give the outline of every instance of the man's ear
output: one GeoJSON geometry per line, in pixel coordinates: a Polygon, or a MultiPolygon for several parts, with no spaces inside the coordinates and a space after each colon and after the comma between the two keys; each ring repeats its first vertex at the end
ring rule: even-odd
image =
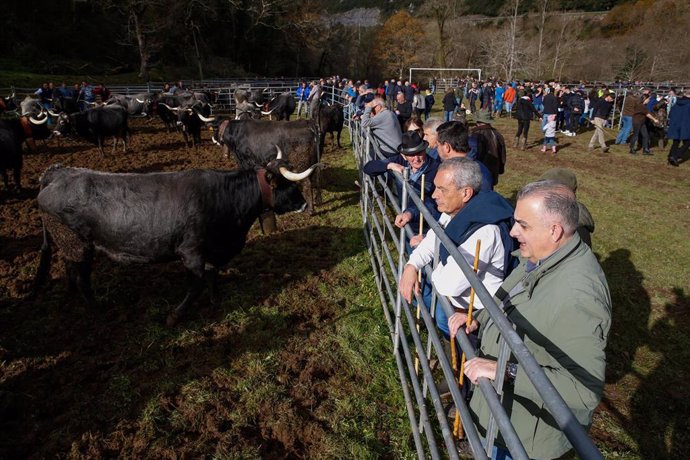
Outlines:
{"type": "Polygon", "coordinates": [[[552,241],[557,242],[561,240],[564,234],[565,233],[563,228],[560,224],[556,223],[550,225],[550,233],[552,240],[552,241]]]}
{"type": "Polygon", "coordinates": [[[470,187],[464,187],[463,190],[463,202],[466,203],[470,201],[470,200],[475,194],[474,190],[470,187]]]}

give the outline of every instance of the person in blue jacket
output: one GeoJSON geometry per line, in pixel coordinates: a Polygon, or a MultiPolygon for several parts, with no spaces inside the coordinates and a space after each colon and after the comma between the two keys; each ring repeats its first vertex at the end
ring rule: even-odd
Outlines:
{"type": "Polygon", "coordinates": [[[297,115],[298,119],[301,116],[302,108],[304,108],[305,116],[307,115],[307,100],[310,93],[310,89],[307,85],[305,81],[302,81],[299,86],[296,90],[296,97],[298,102],[297,109],[297,115]]]}
{"type": "MultiPolygon", "coordinates": [[[[428,145],[416,131],[409,131],[402,134],[402,142],[398,147],[398,154],[383,160],[375,159],[366,163],[363,168],[363,172],[371,176],[377,176],[389,171],[395,171],[402,174],[405,168],[410,167],[409,185],[413,187],[419,196],[421,192],[422,176],[424,176],[424,203],[436,220],[440,215],[436,209],[432,195],[434,191],[434,180],[440,161],[430,157],[425,153],[428,145]]],[[[395,217],[395,226],[402,228],[409,223],[419,221],[420,211],[412,200],[408,199],[408,205],[403,211],[395,217]]],[[[398,196],[402,198],[402,183],[396,181],[398,196]]]]}

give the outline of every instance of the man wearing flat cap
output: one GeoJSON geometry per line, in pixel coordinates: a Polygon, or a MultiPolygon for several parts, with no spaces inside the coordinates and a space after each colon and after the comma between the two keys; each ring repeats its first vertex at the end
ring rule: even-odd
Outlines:
{"type": "MultiPolygon", "coordinates": [[[[402,133],[402,142],[397,149],[399,153],[384,160],[372,160],[364,165],[363,172],[371,176],[376,176],[389,171],[403,172],[406,167],[410,168],[409,183],[416,191],[418,195],[421,191],[422,177],[424,175],[424,203],[437,219],[439,215],[432,197],[434,190],[434,180],[440,161],[425,154],[429,143],[424,141],[418,133],[414,131],[402,133]]],[[[412,201],[408,199],[408,207],[395,217],[395,224],[398,228],[402,228],[410,222],[418,220],[420,211],[412,201]]],[[[396,180],[396,185],[398,189],[398,196],[402,198],[402,184],[396,180]]]]}

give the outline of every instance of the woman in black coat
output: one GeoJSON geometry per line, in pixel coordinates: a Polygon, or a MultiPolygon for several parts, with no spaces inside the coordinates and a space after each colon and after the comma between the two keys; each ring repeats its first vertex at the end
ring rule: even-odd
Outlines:
{"type": "Polygon", "coordinates": [[[519,98],[516,105],[516,117],[518,124],[518,130],[513,145],[514,148],[520,147],[521,150],[525,150],[531,120],[535,117],[539,118],[542,116],[534,106],[532,102],[530,93],[526,93],[523,97],[519,98]]]}

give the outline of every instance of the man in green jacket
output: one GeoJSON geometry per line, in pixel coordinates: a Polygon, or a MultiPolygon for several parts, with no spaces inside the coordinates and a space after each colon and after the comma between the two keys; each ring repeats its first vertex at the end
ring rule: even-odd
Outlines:
{"type": "MultiPolygon", "coordinates": [[[[590,248],[582,242],[577,232],[579,210],[575,196],[566,186],[547,179],[529,184],[518,194],[511,235],[518,240],[521,263],[506,279],[495,296],[526,345],[580,423],[587,429],[591,425],[593,412],[600,400],[604,385],[605,349],[611,321],[611,299],[605,276],[590,248]]],[[[499,371],[507,374],[502,403],[516,431],[530,458],[549,459],[560,457],[572,448],[514,356],[510,357],[508,369],[497,369],[499,331],[486,311],[482,311],[467,329],[469,333],[480,326],[481,346],[477,358],[466,362],[465,373],[474,385],[481,376],[493,380],[499,371]]],[[[470,405],[474,419],[481,433],[485,434],[490,410],[481,392],[475,390],[470,405]]],[[[465,324],[466,315],[458,312],[449,319],[451,337],[465,324]]],[[[499,435],[493,457],[509,454],[503,440],[499,435]]]]}

